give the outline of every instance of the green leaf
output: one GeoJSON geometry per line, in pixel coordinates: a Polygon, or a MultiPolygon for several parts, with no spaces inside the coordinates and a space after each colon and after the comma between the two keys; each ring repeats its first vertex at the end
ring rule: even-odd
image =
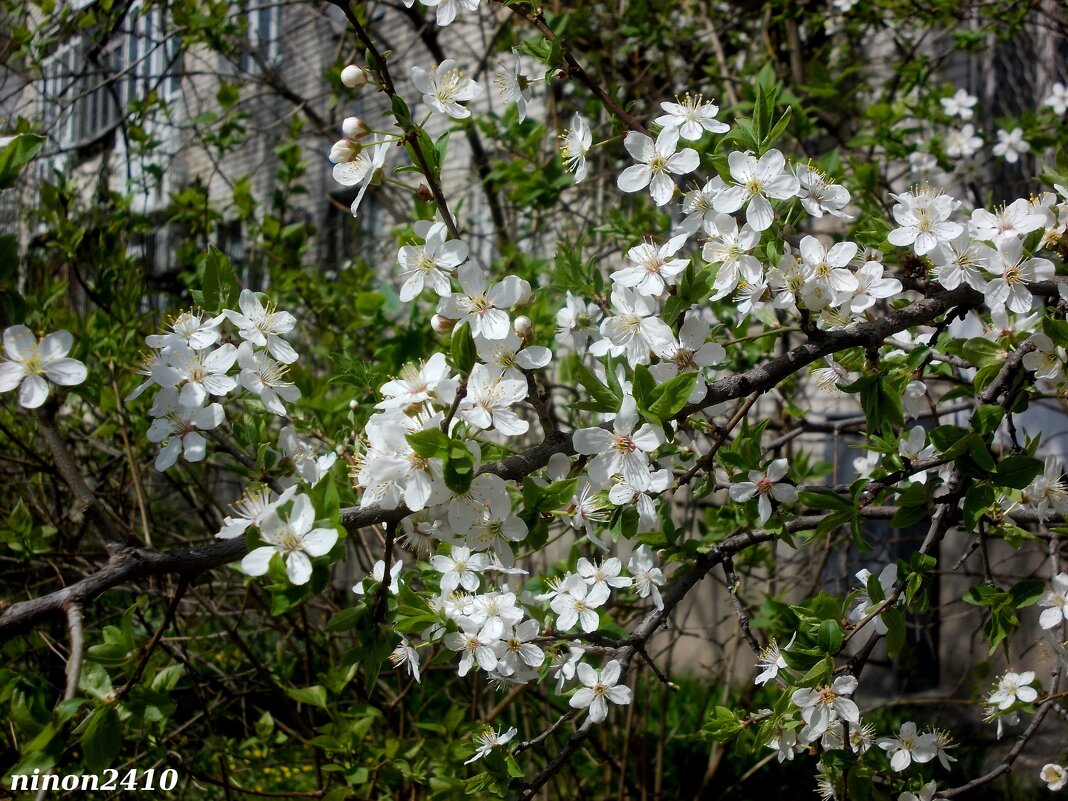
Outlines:
{"type": "Polygon", "coordinates": [[[978,484],[970,488],[966,493],[963,508],[963,520],[965,528],[970,531],[976,531],[981,516],[995,503],[995,494],[992,488],[986,484],[978,484]]]}
{"type": "Polygon", "coordinates": [[[971,425],[974,431],[984,438],[988,437],[996,431],[1004,416],[1004,408],[994,405],[984,404],[979,406],[973,414],[971,420],[971,425]]]}
{"type": "Polygon", "coordinates": [[[463,374],[469,374],[477,359],[477,350],[468,324],[464,321],[453,329],[450,342],[450,350],[453,367],[463,374]]]}
{"type": "Polygon", "coordinates": [[[114,704],[105,704],[92,711],[84,723],[81,744],[85,760],[85,768],[92,773],[99,773],[111,765],[122,745],[122,725],[114,704]]]}
{"type": "Polygon", "coordinates": [[[452,441],[440,428],[432,428],[405,435],[407,441],[417,455],[423,458],[434,458],[445,459],[449,457],[452,441]]]}
{"type": "Polygon", "coordinates": [[[321,685],[316,685],[306,688],[285,688],[286,695],[298,702],[326,709],[327,699],[327,693],[325,688],[321,685]]]}
{"type": "Polygon", "coordinates": [[[204,310],[211,314],[216,314],[226,308],[231,308],[237,300],[239,293],[236,277],[232,268],[229,258],[213,245],[209,245],[208,251],[204,258],[204,275],[202,287],[204,310]]]}
{"type": "Polygon", "coordinates": [[[829,490],[814,490],[799,493],[799,499],[802,504],[811,508],[839,511],[848,511],[854,509],[854,504],[849,500],[829,490]]]}
{"type": "Polygon", "coordinates": [[[1046,585],[1044,581],[1035,579],[1030,579],[1019,582],[1012,587],[1009,592],[1012,599],[1013,607],[1020,608],[1030,606],[1037,602],[1046,593],[1046,585]]]}
{"type": "Polygon", "coordinates": [[[817,642],[819,649],[832,657],[841,649],[843,641],[843,633],[838,623],[835,620],[827,619],[821,623],[818,631],[817,642]]]}
{"type": "Polygon", "coordinates": [[[969,448],[969,432],[960,426],[952,425],[943,425],[932,429],[929,433],[930,441],[942,456],[949,460],[954,460],[969,448]]]}
{"type": "Polygon", "coordinates": [[[995,484],[1016,489],[1025,489],[1043,470],[1043,462],[1033,457],[1020,455],[1006,457],[997,466],[994,478],[995,484]]]}
{"type": "Polygon", "coordinates": [[[994,342],[982,337],[976,337],[968,340],[962,345],[962,353],[965,359],[977,367],[987,367],[999,363],[1003,355],[1002,349],[994,342]]]}
{"type": "Polygon", "coordinates": [[[902,611],[895,607],[890,607],[882,612],[880,616],[883,622],[887,627],[887,633],[886,637],[888,655],[892,658],[896,657],[901,651],[905,643],[906,635],[905,617],[902,611]]]}
{"type": "Polygon", "coordinates": [[[686,404],[696,384],[698,376],[697,372],[688,372],[674,377],[657,388],[658,396],[648,410],[659,420],[668,420],[678,413],[686,404]]]}
{"type": "MultiPolygon", "coordinates": [[[[617,395],[594,375],[592,371],[580,362],[575,360],[572,368],[574,376],[587,392],[597,407],[596,411],[614,412],[618,410],[622,399],[622,395],[617,395]]],[[[605,372],[611,374],[610,367],[605,372]]]]}
{"type": "Polygon", "coordinates": [[[400,95],[394,94],[391,102],[393,115],[396,119],[403,131],[409,131],[413,126],[408,106],[400,95]]]}
{"type": "Polygon", "coordinates": [[[45,141],[45,137],[35,134],[23,133],[14,136],[11,141],[0,149],[0,191],[14,186],[22,170],[40,151],[45,141]]]}

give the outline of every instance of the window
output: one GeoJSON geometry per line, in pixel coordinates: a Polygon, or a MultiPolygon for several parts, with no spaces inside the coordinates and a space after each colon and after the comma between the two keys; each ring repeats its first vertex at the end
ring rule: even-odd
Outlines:
{"type": "Polygon", "coordinates": [[[242,12],[248,22],[247,35],[248,49],[241,53],[239,64],[240,71],[247,74],[253,74],[259,71],[261,62],[272,67],[280,58],[280,39],[282,27],[282,5],[276,0],[261,0],[261,2],[250,2],[242,12]]]}

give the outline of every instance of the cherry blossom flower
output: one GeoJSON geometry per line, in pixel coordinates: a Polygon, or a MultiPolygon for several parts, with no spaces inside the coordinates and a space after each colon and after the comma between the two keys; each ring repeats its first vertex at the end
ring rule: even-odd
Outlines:
{"type": "Polygon", "coordinates": [[[300,389],[293,383],[286,380],[287,366],[277,362],[264,351],[255,351],[250,342],[245,341],[237,350],[237,362],[241,369],[238,380],[241,385],[250,392],[258,396],[266,409],[276,415],[286,416],[287,412],[281,401],[293,403],[301,398],[300,389]]]}
{"type": "Polygon", "coordinates": [[[385,410],[400,409],[430,401],[448,405],[452,403],[459,380],[451,376],[445,355],[439,352],[432,355],[425,363],[418,367],[409,363],[403,367],[400,376],[384,384],[380,390],[383,400],[376,404],[376,408],[385,410]]]}
{"type": "Polygon", "coordinates": [[[498,663],[497,672],[508,677],[526,668],[538,669],[542,664],[545,656],[543,649],[532,643],[538,635],[540,627],[537,620],[528,619],[503,636],[497,648],[498,663]]]}
{"type": "Polygon", "coordinates": [[[1051,260],[1040,258],[1032,258],[1024,259],[1023,242],[1016,237],[998,239],[996,251],[982,264],[985,270],[996,277],[985,288],[985,299],[988,306],[994,308],[1004,306],[1015,313],[1027,313],[1033,305],[1033,297],[1026,284],[1030,282],[1050,280],[1054,275],[1055,269],[1051,260]]]}
{"type": "Polygon", "coordinates": [[[916,255],[924,255],[935,249],[939,243],[951,241],[963,233],[963,226],[947,220],[960,202],[948,195],[925,192],[915,194],[905,192],[892,196],[897,202],[891,211],[900,227],[891,231],[886,238],[895,246],[913,245],[916,255]]]}
{"type": "Polygon", "coordinates": [[[521,58],[519,52],[513,47],[513,65],[509,66],[499,62],[494,77],[494,83],[502,99],[506,104],[514,102],[517,106],[518,120],[521,124],[525,120],[527,111],[527,105],[531,99],[530,83],[526,76],[522,74],[521,58]]]}
{"type": "Polygon", "coordinates": [[[337,528],[312,528],[315,520],[315,511],[308,496],[300,493],[294,498],[292,508],[285,518],[277,507],[260,519],[258,527],[261,538],[268,544],[254,549],[243,558],[240,568],[250,575],[261,576],[267,572],[271,558],[276,553],[283,555],[289,580],[296,585],[305,584],[311,578],[312,566],[309,557],[319,557],[328,553],[338,540],[337,528]]]}
{"type": "Polygon", "coordinates": [[[489,518],[501,520],[509,516],[512,509],[505,482],[498,476],[487,472],[475,476],[467,492],[453,497],[449,502],[447,513],[447,520],[450,528],[455,535],[464,536],[481,520],[489,518]]]}
{"type": "Polygon", "coordinates": [[[50,392],[45,378],[61,386],[74,386],[83,383],[87,376],[87,369],[83,363],[67,356],[73,344],[73,337],[69,332],[62,330],[45,335],[39,342],[34,334],[25,325],[13,325],[4,330],[3,339],[5,360],[0,362],[0,392],[7,392],[19,387],[19,404],[25,408],[31,409],[41,407],[50,392]]]}
{"type": "Polygon", "coordinates": [[[168,323],[169,333],[150,335],[145,338],[146,344],[150,347],[159,349],[181,345],[197,350],[203,350],[215,344],[220,338],[219,324],[225,319],[224,313],[206,320],[202,312],[192,309],[181,313],[168,323]]]}
{"type": "Polygon", "coordinates": [[[296,486],[287,488],[279,496],[268,487],[258,486],[248,490],[232,507],[235,514],[226,516],[223,521],[223,526],[215,537],[222,539],[231,539],[244,534],[249,527],[257,526],[261,518],[275,508],[288,502],[296,492],[296,486]]]}
{"type": "Polygon", "coordinates": [[[402,635],[399,643],[389,657],[390,661],[395,668],[406,664],[410,674],[418,684],[421,680],[420,673],[420,665],[418,653],[409,643],[407,639],[402,635]]]}
{"type": "Polygon", "coordinates": [[[1041,780],[1047,783],[1047,786],[1050,791],[1058,791],[1065,787],[1068,782],[1068,770],[1056,763],[1047,763],[1042,768],[1039,775],[1041,780]]]}
{"type": "Polygon", "coordinates": [[[941,174],[938,164],[938,160],[933,154],[922,151],[913,151],[908,155],[909,174],[912,179],[918,181],[932,181],[941,174]]]}
{"type": "Polygon", "coordinates": [[[1052,586],[1050,590],[1039,602],[1039,606],[1044,607],[1039,620],[1040,626],[1044,629],[1052,629],[1068,619],[1068,573],[1061,572],[1052,578],[1052,586]]]}
{"type": "Polygon", "coordinates": [[[941,98],[940,101],[944,111],[949,116],[956,116],[965,121],[971,119],[974,115],[973,109],[979,98],[970,94],[964,88],[959,88],[952,96],[941,98]]]}
{"type": "Polygon", "coordinates": [[[975,131],[975,127],[970,123],[957,130],[952,129],[947,132],[943,141],[943,146],[946,156],[956,159],[963,158],[968,158],[974,155],[982,148],[984,141],[975,131]]]}
{"type": "Polygon", "coordinates": [[[569,339],[574,350],[581,353],[591,339],[599,335],[597,324],[601,318],[601,310],[593,301],[587,302],[567,291],[566,295],[565,306],[556,313],[556,331],[555,338],[557,342],[566,343],[569,339]]]}
{"type": "MultiPolygon", "coordinates": [[[[906,437],[899,441],[899,455],[911,463],[919,462],[934,456],[936,451],[933,445],[926,445],[926,431],[920,424],[910,429],[906,437]]],[[[921,484],[926,484],[927,470],[920,470],[910,474],[909,479],[921,484]]]]}
{"type": "Polygon", "coordinates": [[[760,653],[756,667],[761,670],[754,680],[754,684],[762,686],[778,676],[779,671],[787,668],[787,664],[781,653],[777,642],[773,639],[760,653]]]}
{"type": "MultiPolygon", "coordinates": [[[[848,615],[848,620],[854,624],[858,624],[883,603],[873,603],[867,592],[863,591],[856,597],[855,605],[848,615]]],[[[884,598],[889,597],[897,581],[897,563],[888,563],[880,573],[878,579],[884,598]]],[[[881,615],[874,618],[873,628],[879,635],[887,635],[888,629],[881,615]]],[[[862,586],[866,587],[869,579],[873,575],[868,569],[862,569],[856,575],[862,586]]]]}
{"type": "Polygon", "coordinates": [[[632,695],[630,688],[618,684],[621,672],[621,664],[616,660],[612,660],[599,672],[586,663],[579,663],[577,670],[578,678],[586,686],[578,690],[570,699],[570,707],[577,709],[589,708],[589,721],[596,724],[606,719],[608,711],[608,701],[618,705],[626,705],[631,703],[632,695]]]}
{"type": "Polygon", "coordinates": [[[451,594],[458,586],[472,593],[478,589],[480,579],[478,574],[486,568],[488,561],[486,555],[482,553],[472,553],[469,548],[459,545],[453,545],[449,556],[437,555],[431,557],[430,561],[435,570],[442,573],[440,588],[443,595],[451,594]]]}
{"type": "Polygon", "coordinates": [[[462,632],[453,632],[446,635],[444,640],[446,647],[454,651],[462,652],[457,674],[462,678],[469,672],[476,662],[480,668],[487,672],[493,671],[497,665],[496,647],[498,642],[497,638],[484,638],[479,632],[480,625],[466,618],[462,618],[458,621],[462,632]]]}
{"type": "MultiPolygon", "coordinates": [[[[400,584],[400,575],[403,569],[403,561],[397,560],[393,564],[389,572],[388,592],[394,595],[398,593],[400,584]]],[[[370,579],[380,584],[385,580],[385,560],[377,560],[373,566],[370,579]]],[[[365,595],[366,591],[365,585],[366,579],[361,579],[352,588],[355,594],[361,596],[365,595]]],[[[418,675],[418,660],[416,666],[415,674],[418,675]]]]}
{"type": "Polygon", "coordinates": [[[512,727],[505,731],[494,731],[491,727],[476,737],[479,743],[479,745],[474,755],[463,764],[469,764],[481,758],[488,756],[494,748],[504,745],[513,739],[518,732],[517,727],[512,727]]]}
{"type": "Polygon", "coordinates": [[[158,409],[161,413],[153,422],[146,435],[149,442],[164,443],[155,461],[155,468],[162,473],[175,464],[179,455],[183,455],[187,461],[194,462],[203,460],[206,454],[206,440],[200,432],[216,428],[224,419],[223,407],[217,402],[202,408],[191,408],[178,404],[177,392],[165,390],[156,398],[161,401],[158,409]]]}
{"type": "Polygon", "coordinates": [[[599,625],[599,617],[595,609],[603,604],[608,595],[593,590],[580,575],[571,574],[559,585],[559,591],[550,602],[550,607],[557,615],[556,627],[561,631],[569,631],[578,622],[585,633],[596,631],[599,625]]]}
{"type": "Polygon", "coordinates": [[[778,751],[776,757],[778,762],[788,761],[792,761],[794,756],[806,750],[806,744],[798,742],[797,731],[792,729],[781,729],[767,742],[766,746],[778,751]]]}
{"type": "Polygon", "coordinates": [[[504,339],[512,329],[506,310],[528,300],[531,295],[531,289],[528,282],[514,275],[508,275],[501,281],[489,287],[484,273],[481,268],[470,262],[459,266],[458,275],[462,292],[440,299],[438,313],[455,320],[468,323],[473,336],[480,336],[493,340],[504,339]]]}
{"type": "Polygon", "coordinates": [[[970,234],[976,239],[995,242],[1001,237],[1021,237],[1033,231],[1044,227],[1045,219],[1044,215],[1036,211],[1026,199],[1020,198],[992,212],[980,208],[973,211],[969,225],[970,234]]]}
{"type": "Polygon", "coordinates": [[[344,186],[359,186],[358,192],[350,207],[351,215],[356,218],[360,206],[368,188],[378,175],[384,166],[391,142],[383,137],[376,136],[356,153],[352,159],[335,165],[332,173],[335,181],[344,186]]]}
{"type": "Polygon", "coordinates": [[[575,677],[579,661],[585,653],[580,642],[576,640],[568,647],[567,651],[559,651],[553,654],[550,676],[556,680],[555,691],[558,695],[563,692],[564,685],[575,677]]]}
{"type": "Polygon", "coordinates": [[[668,240],[658,250],[652,242],[644,242],[630,249],[626,256],[632,265],[611,273],[611,280],[619,285],[635,289],[639,294],[654,297],[660,297],[668,286],[674,285],[679,274],[683,272],[689,262],[688,258],[672,258],[685,243],[685,236],[678,236],[668,240]]]}
{"type": "Polygon", "coordinates": [[[717,213],[711,226],[705,226],[711,237],[702,247],[702,258],[711,264],[719,264],[713,286],[714,292],[710,299],[717,300],[733,292],[740,282],[757,283],[762,279],[762,268],[759,260],[750,253],[759,244],[760,234],[747,223],[740,228],[732,215],[717,213]]]}
{"type": "Polygon", "coordinates": [[[454,119],[466,119],[471,115],[470,110],[459,104],[479,97],[483,92],[482,88],[473,80],[466,78],[453,59],[446,59],[437,66],[429,70],[416,66],[411,68],[411,80],[416,89],[422,93],[422,101],[433,110],[454,119]]]}
{"type": "MultiPolygon", "coordinates": [[[[679,331],[678,342],[673,341],[666,347],[661,348],[657,353],[661,361],[650,367],[650,372],[659,383],[664,383],[679,374],[693,370],[700,372],[724,361],[726,357],[725,349],[717,343],[706,341],[710,330],[710,324],[697,313],[688,313],[679,331]]],[[[688,400],[692,403],[701,401],[707,393],[707,387],[700,375],[688,400]]]]}
{"type": "MultiPolygon", "coordinates": [[[[805,235],[799,245],[799,250],[804,263],[808,269],[806,283],[803,291],[809,295],[814,287],[819,287],[838,305],[837,299],[842,295],[845,300],[852,293],[857,292],[859,285],[857,276],[847,268],[858,250],[857,244],[850,242],[837,242],[828,249],[816,237],[805,235]]],[[[809,307],[814,309],[814,303],[809,307]]]]}
{"type": "Polygon", "coordinates": [[[511,407],[526,398],[528,388],[525,380],[502,376],[500,372],[484,364],[475,364],[468,378],[466,394],[461,402],[458,412],[461,418],[477,428],[485,430],[493,429],[507,436],[517,436],[528,432],[529,422],[518,417],[511,407]]]}
{"type": "Polygon", "coordinates": [[[803,207],[812,217],[821,218],[825,212],[842,219],[849,220],[853,217],[844,211],[850,200],[849,192],[843,186],[833,183],[820,171],[808,165],[798,165],[793,171],[799,182],[799,196],[803,207]]]}
{"type": "Polygon", "coordinates": [[[590,346],[589,351],[593,356],[614,355],[625,355],[630,364],[649,364],[651,352],[665,349],[674,342],[674,336],[669,326],[658,317],[656,299],[616,284],[611,295],[612,306],[616,314],[605,318],[600,325],[600,332],[603,338],[590,346]]]}
{"type": "Polygon", "coordinates": [[[657,496],[667,490],[673,482],[674,477],[671,471],[665,468],[651,473],[647,486],[640,488],[621,480],[612,486],[609,492],[609,499],[615,506],[634,506],[638,513],[638,531],[651,531],[658,528],[658,521],[655,504],[651,496],[657,496]]]}
{"type": "Polygon", "coordinates": [[[1008,163],[1013,164],[1017,162],[1020,156],[1030,151],[1030,144],[1023,137],[1023,131],[1019,126],[1010,131],[1001,129],[997,130],[998,143],[994,145],[992,152],[996,156],[1000,156],[1008,163]]]}
{"type": "Polygon", "coordinates": [[[405,279],[399,293],[400,301],[407,302],[413,300],[427,285],[441,297],[448,297],[451,293],[450,277],[458,266],[466,261],[469,255],[469,246],[461,240],[447,241],[448,232],[444,223],[419,220],[414,225],[415,235],[425,240],[423,245],[407,245],[400,248],[398,258],[401,268],[401,277],[405,279]]]}
{"type": "Polygon", "coordinates": [[[987,703],[1001,710],[1007,710],[1017,702],[1028,704],[1036,700],[1039,692],[1031,685],[1035,680],[1035,671],[1027,671],[1020,673],[1009,671],[1002,676],[996,688],[987,699],[987,703]]]}
{"type": "Polygon", "coordinates": [[[726,185],[720,176],[715,176],[703,185],[686,193],[683,202],[683,210],[684,218],[673,234],[691,236],[703,227],[713,225],[717,213],[714,208],[714,200],[719,193],[726,189],[726,185]]]}
{"type": "Polygon", "coordinates": [[[586,159],[591,149],[592,143],[592,133],[587,120],[577,113],[572,118],[571,127],[560,136],[560,150],[565,169],[575,175],[575,184],[579,183],[587,176],[587,166],[586,159]]]}
{"type": "Polygon", "coordinates": [[[227,374],[237,358],[237,349],[230,343],[213,350],[197,352],[184,345],[177,345],[167,348],[162,354],[166,365],[173,369],[167,374],[158,374],[157,380],[165,387],[181,385],[179,401],[182,405],[193,408],[202,406],[209,395],[224,396],[234,389],[238,383],[237,379],[227,374]]]}
{"type": "Polygon", "coordinates": [[[677,127],[681,138],[688,141],[698,141],[706,131],[712,133],[725,133],[730,130],[730,126],[715,119],[720,108],[712,101],[705,102],[701,93],[694,96],[686,93],[679,103],[662,102],[661,107],[666,113],[653,121],[658,125],[664,127],[677,127]]]}
{"type": "Polygon", "coordinates": [[[931,733],[918,734],[915,722],[905,722],[900,726],[897,737],[882,737],[877,740],[877,745],[888,753],[892,769],[899,772],[904,770],[914,762],[921,764],[931,761],[935,758],[937,751],[936,745],[937,739],[935,734],[931,733]]]}
{"type": "Polygon", "coordinates": [[[934,277],[945,289],[954,290],[963,283],[979,291],[984,291],[987,283],[981,268],[993,252],[991,248],[974,242],[967,232],[962,232],[958,237],[945,242],[941,242],[928,254],[936,268],[934,277]]]}
{"type": "Polygon", "coordinates": [[[674,127],[665,127],[655,139],[636,131],[629,132],[624,141],[625,147],[638,164],[626,168],[619,176],[617,186],[622,192],[633,193],[649,187],[656,206],[663,206],[670,200],[675,190],[675,184],[670,175],[684,175],[697,169],[701,160],[693,148],[685,148],[676,152],[680,131],[674,127]]]}
{"type": "Polygon", "coordinates": [[[933,801],[938,788],[936,782],[932,780],[921,787],[918,794],[908,791],[904,791],[899,794],[897,801],[933,801]]]}
{"type": "Polygon", "coordinates": [[[731,152],[727,158],[734,185],[718,195],[714,204],[716,211],[731,214],[746,205],[746,219],[754,231],[761,232],[769,228],[774,218],[769,198],[782,200],[797,196],[800,191],[800,179],[785,171],[785,158],[779,150],[771,149],[757,160],[751,153],[731,152]]]}
{"type": "Polygon", "coordinates": [[[1059,82],[1052,85],[1049,94],[1042,104],[1045,107],[1049,108],[1058,116],[1063,116],[1068,109],[1068,86],[1059,82]]]}
{"type": "Polygon", "coordinates": [[[792,503],[798,499],[798,491],[796,486],[780,482],[788,473],[788,461],[784,458],[772,461],[763,471],[751,470],[748,474],[748,480],[731,484],[729,494],[732,500],[743,503],[759,495],[758,506],[758,516],[762,525],[771,517],[772,510],[771,497],[781,503],[792,503]]]}
{"type": "Polygon", "coordinates": [[[625,395],[614,421],[612,433],[600,427],[578,429],[573,436],[573,442],[577,453],[594,456],[587,468],[590,477],[603,485],[608,483],[613,475],[622,474],[625,481],[635,487],[642,488],[647,487],[650,477],[649,459],[647,454],[657,449],[664,442],[661,435],[651,424],[645,423],[635,429],[639,421],[636,403],[632,395],[625,395]]]}
{"type": "Polygon", "coordinates": [[[665,580],[662,570],[657,566],[654,557],[650,552],[647,545],[643,544],[636,549],[629,560],[627,570],[631,573],[638,597],[645,598],[652,596],[655,608],[661,611],[664,607],[663,602],[659,589],[664,584],[665,580]]]}
{"type": "Polygon", "coordinates": [[[612,557],[595,563],[584,557],[580,557],[577,563],[577,569],[578,573],[590,587],[590,599],[598,598],[597,605],[603,604],[609,598],[610,588],[622,588],[631,586],[632,578],[621,576],[622,564],[618,558],[612,557]]]}
{"type": "Polygon", "coordinates": [[[275,311],[273,304],[264,305],[257,294],[248,289],[244,289],[240,293],[238,303],[240,311],[226,310],[225,315],[239,330],[241,338],[255,345],[266,347],[269,353],[282,364],[289,364],[295,362],[299,355],[282,336],[291,332],[296,327],[296,318],[287,311],[275,311]]]}
{"type": "Polygon", "coordinates": [[[802,717],[807,725],[801,736],[811,741],[817,739],[829,726],[840,718],[851,724],[858,724],[860,719],[858,706],[848,696],[856,690],[858,683],[856,677],[849,675],[843,675],[834,679],[833,684],[810,688],[802,688],[792,692],[791,701],[800,708],[802,717]]]}
{"type": "Polygon", "coordinates": [[[319,455],[311,442],[297,435],[296,430],[291,424],[282,428],[279,433],[279,445],[283,455],[292,461],[300,478],[311,486],[315,486],[330,470],[337,460],[337,454],[332,451],[319,455]]]}
{"type": "Polygon", "coordinates": [[[516,604],[516,595],[510,592],[491,592],[486,594],[475,596],[467,612],[467,617],[480,627],[480,636],[489,640],[499,640],[523,618],[523,611],[516,604]]]}
{"type": "Polygon", "coordinates": [[[868,261],[853,275],[858,285],[849,304],[849,308],[852,314],[860,314],[874,306],[877,300],[891,298],[900,294],[903,288],[901,283],[897,278],[883,278],[884,267],[879,262],[868,261]]]}

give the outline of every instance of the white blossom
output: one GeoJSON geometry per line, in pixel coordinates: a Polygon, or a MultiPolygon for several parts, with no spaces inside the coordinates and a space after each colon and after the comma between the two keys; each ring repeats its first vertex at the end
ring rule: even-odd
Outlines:
{"type": "Polygon", "coordinates": [[[261,518],[258,527],[261,538],[268,544],[254,549],[243,558],[240,568],[250,575],[261,576],[267,572],[271,558],[276,552],[284,557],[287,575],[294,585],[306,584],[312,573],[312,566],[309,557],[319,557],[328,553],[338,540],[337,528],[312,528],[315,520],[315,511],[308,496],[301,493],[294,498],[292,508],[285,517],[277,506],[261,518]]]}
{"type": "Polygon", "coordinates": [[[632,699],[631,689],[618,684],[621,672],[621,664],[616,660],[612,660],[599,672],[586,663],[579,663],[577,670],[578,678],[586,686],[578,690],[570,699],[570,707],[577,709],[589,708],[589,720],[593,723],[601,723],[608,715],[608,701],[618,705],[630,704],[632,699]]]}
{"type": "Polygon", "coordinates": [[[678,127],[680,137],[685,140],[695,141],[701,138],[704,132],[725,133],[731,129],[728,124],[716,120],[719,108],[713,101],[706,102],[701,94],[693,95],[687,93],[676,103],[662,101],[661,106],[665,114],[655,119],[655,123],[663,127],[678,127]]]}
{"type": "Polygon", "coordinates": [[[771,149],[757,160],[751,153],[731,152],[727,158],[734,185],[718,195],[714,205],[717,211],[731,214],[746,205],[746,219],[754,231],[761,232],[770,227],[774,217],[769,198],[784,200],[800,194],[800,180],[785,171],[785,158],[779,150],[771,149]]]}
{"type": "Polygon", "coordinates": [[[684,175],[693,171],[699,166],[700,158],[693,148],[685,148],[676,152],[680,131],[674,127],[666,127],[658,135],[655,141],[649,136],[636,131],[629,132],[624,141],[625,147],[638,164],[626,168],[618,177],[617,186],[622,192],[633,193],[649,187],[656,206],[663,206],[670,200],[675,190],[675,183],[671,175],[684,175]]]}
{"type": "Polygon", "coordinates": [[[26,408],[37,408],[43,404],[50,392],[45,378],[61,386],[73,386],[83,383],[87,376],[87,369],[83,363],[67,356],[73,344],[73,336],[64,330],[51,333],[43,337],[39,342],[34,334],[24,325],[13,325],[4,330],[3,339],[5,360],[0,362],[0,392],[7,392],[19,387],[19,404],[26,408]]]}
{"type": "Polygon", "coordinates": [[[467,119],[470,115],[470,110],[459,104],[479,97],[483,92],[482,88],[473,80],[466,78],[454,59],[446,59],[430,70],[417,66],[411,68],[411,80],[416,89],[421,92],[423,102],[433,110],[455,119],[467,119]]]}

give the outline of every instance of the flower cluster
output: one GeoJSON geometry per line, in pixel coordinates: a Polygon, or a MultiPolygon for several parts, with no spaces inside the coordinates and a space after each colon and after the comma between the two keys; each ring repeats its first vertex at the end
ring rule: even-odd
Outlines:
{"type": "Polygon", "coordinates": [[[290,313],[276,310],[246,288],[239,296],[239,310],[227,310],[211,318],[196,310],[184,311],[170,322],[166,333],[146,336],[146,343],[152,350],[140,372],[146,379],[126,400],[132,400],[153,386],[158,388],[149,411],[154,420],[148,432],[149,440],[162,445],[154,466],[161,472],[173,466],[180,456],[191,462],[203,461],[207,450],[205,433],[217,429],[226,418],[221,401],[240,389],[257,398],[269,412],[284,417],[287,413],[283,402],[293,403],[300,398],[300,391],[287,377],[288,366],[299,356],[284,336],[293,331],[297,321],[290,313]],[[222,324],[225,320],[235,327],[240,343],[223,342],[222,324]]]}

